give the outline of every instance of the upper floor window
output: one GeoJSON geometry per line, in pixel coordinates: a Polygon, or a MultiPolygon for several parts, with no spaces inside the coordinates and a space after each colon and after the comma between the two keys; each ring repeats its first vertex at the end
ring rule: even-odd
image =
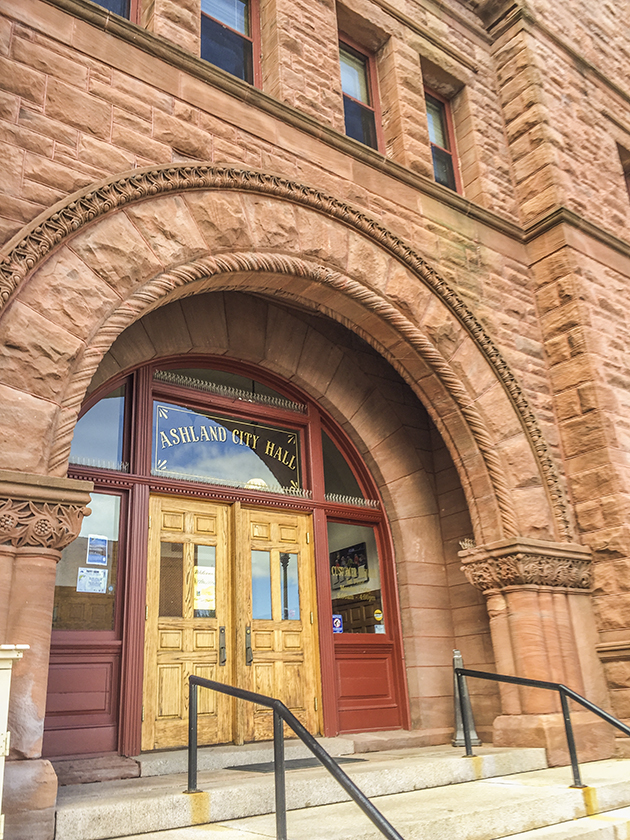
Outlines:
{"type": "Polygon", "coordinates": [[[346,135],[366,145],[376,149],[379,147],[375,74],[371,57],[362,53],[345,43],[340,42],[340,62],[346,135]]]}
{"type": "Polygon", "coordinates": [[[618,143],[617,146],[622,167],[629,196],[630,196],[630,151],[621,146],[618,143]]]}
{"type": "Polygon", "coordinates": [[[253,27],[255,17],[252,13],[253,0],[201,0],[201,58],[253,85],[255,78],[255,43],[253,27]]]}
{"type": "Polygon", "coordinates": [[[429,135],[433,161],[434,175],[436,182],[455,191],[460,191],[459,179],[454,158],[455,142],[449,105],[448,101],[433,92],[425,91],[425,95],[429,135]]]}
{"type": "Polygon", "coordinates": [[[94,0],[98,5],[111,12],[136,22],[137,6],[137,0],[94,0]]]}

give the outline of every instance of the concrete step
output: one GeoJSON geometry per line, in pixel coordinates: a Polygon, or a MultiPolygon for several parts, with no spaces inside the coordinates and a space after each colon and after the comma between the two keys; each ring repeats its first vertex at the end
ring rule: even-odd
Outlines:
{"type": "MultiPolygon", "coordinates": [[[[62,787],[58,794],[56,840],[99,840],[253,817],[272,814],[274,807],[274,773],[265,774],[236,769],[201,770],[197,784],[204,792],[190,795],[183,793],[188,782],[184,774],[162,775],[146,775],[141,778],[62,787]]],[[[368,796],[384,798],[430,788],[436,795],[445,785],[451,798],[455,797],[453,785],[470,781],[533,771],[547,766],[543,749],[516,750],[487,747],[476,748],[476,758],[464,759],[462,748],[442,747],[408,748],[363,754],[361,762],[345,765],[344,769],[368,796]]],[[[346,801],[349,797],[323,767],[287,771],[287,804],[289,809],[316,808],[346,801]]],[[[355,821],[363,817],[353,802],[350,807],[355,821]]],[[[243,752],[259,761],[260,755],[252,748],[243,752]]],[[[571,772],[563,768],[564,778],[568,779],[571,772]]],[[[288,749],[286,757],[294,757],[288,749]]]]}
{"type": "MultiPolygon", "coordinates": [[[[588,787],[582,790],[570,788],[570,768],[556,768],[488,779],[437,789],[426,789],[375,798],[375,803],[406,840],[499,840],[504,837],[519,840],[629,840],[630,831],[630,760],[609,760],[582,765],[583,778],[588,787]]],[[[288,815],[288,840],[381,840],[382,836],[353,803],[335,804],[290,811],[288,815]]],[[[128,836],[127,840],[261,840],[275,837],[275,816],[270,814],[215,823],[207,826],[128,836]]]]}
{"type": "MultiPolygon", "coordinates": [[[[263,763],[273,761],[273,742],[258,742],[242,745],[224,745],[198,748],[198,771],[213,771],[232,766],[263,763]]],[[[134,757],[140,768],[139,776],[146,777],[187,773],[188,754],[186,749],[171,750],[147,753],[134,757]]],[[[316,739],[330,755],[336,757],[351,755],[356,751],[352,738],[337,737],[316,739]]],[[[285,759],[310,757],[312,752],[298,739],[285,739],[285,759]]]]}

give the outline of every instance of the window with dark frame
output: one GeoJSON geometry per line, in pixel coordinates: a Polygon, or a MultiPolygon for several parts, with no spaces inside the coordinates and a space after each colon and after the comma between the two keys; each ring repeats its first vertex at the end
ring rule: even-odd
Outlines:
{"type": "Polygon", "coordinates": [[[449,105],[448,101],[431,91],[425,90],[425,99],[435,181],[440,184],[456,192],[461,192],[454,156],[455,144],[449,105]]]}
{"type": "Polygon", "coordinates": [[[252,0],[201,0],[201,58],[250,84],[255,84],[255,44],[253,34],[252,0]]]}
{"type": "Polygon", "coordinates": [[[366,55],[344,42],[339,42],[341,78],[344,108],[345,130],[346,135],[374,149],[379,149],[379,144],[374,72],[373,64],[370,56],[366,55]]]}
{"type": "Polygon", "coordinates": [[[627,188],[629,197],[630,197],[630,151],[617,143],[617,147],[627,188]]]}
{"type": "Polygon", "coordinates": [[[98,5],[109,11],[134,22],[136,22],[137,16],[137,10],[138,0],[92,0],[98,5]]]}

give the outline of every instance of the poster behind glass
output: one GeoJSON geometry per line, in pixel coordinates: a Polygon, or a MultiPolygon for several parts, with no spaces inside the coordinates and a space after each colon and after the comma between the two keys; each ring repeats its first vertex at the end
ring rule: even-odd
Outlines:
{"type": "Polygon", "coordinates": [[[83,519],[81,531],[77,539],[65,548],[57,565],[53,617],[53,630],[114,630],[114,605],[118,560],[118,544],[121,498],[113,495],[93,493],[90,504],[91,515],[83,519]]]}
{"type": "Polygon", "coordinates": [[[386,625],[382,602],[379,559],[373,527],[328,522],[330,578],[334,633],[358,633],[385,634],[386,625]]]}

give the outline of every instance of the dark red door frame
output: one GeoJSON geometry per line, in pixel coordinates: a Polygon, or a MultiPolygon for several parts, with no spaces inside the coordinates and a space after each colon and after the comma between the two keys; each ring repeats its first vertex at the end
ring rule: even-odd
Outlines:
{"type": "Polygon", "coordinates": [[[140,753],[142,705],[149,494],[155,492],[232,502],[239,501],[266,507],[312,512],[321,664],[324,734],[333,735],[340,731],[338,700],[339,696],[336,651],[341,651],[346,660],[352,649],[393,649],[395,697],[400,707],[401,726],[409,728],[410,720],[392,539],[383,509],[373,508],[334,504],[325,500],[321,431],[323,425],[347,459],[366,497],[381,500],[374,482],[358,451],[332,418],[299,389],[258,367],[221,358],[185,356],[158,360],[116,377],[94,392],[84,406],[83,413],[124,379],[134,384],[127,427],[130,437],[125,444],[131,467],[131,474],[75,466],[70,468],[69,476],[96,481],[97,489],[107,493],[107,488],[127,489],[130,494],[124,587],[119,742],[119,750],[124,756],[140,753]],[[194,406],[208,406],[235,414],[252,414],[292,425],[303,432],[304,484],[312,489],[312,500],[155,477],[150,475],[152,426],[152,395],[157,394],[194,406]],[[377,639],[367,634],[346,634],[335,639],[332,632],[332,608],[327,540],[328,519],[375,526],[381,566],[381,586],[388,617],[387,634],[377,639]],[[196,366],[227,370],[250,377],[307,406],[307,411],[302,414],[259,404],[248,404],[209,393],[203,397],[198,393],[153,380],[153,370],[158,369],[196,366]]]}

